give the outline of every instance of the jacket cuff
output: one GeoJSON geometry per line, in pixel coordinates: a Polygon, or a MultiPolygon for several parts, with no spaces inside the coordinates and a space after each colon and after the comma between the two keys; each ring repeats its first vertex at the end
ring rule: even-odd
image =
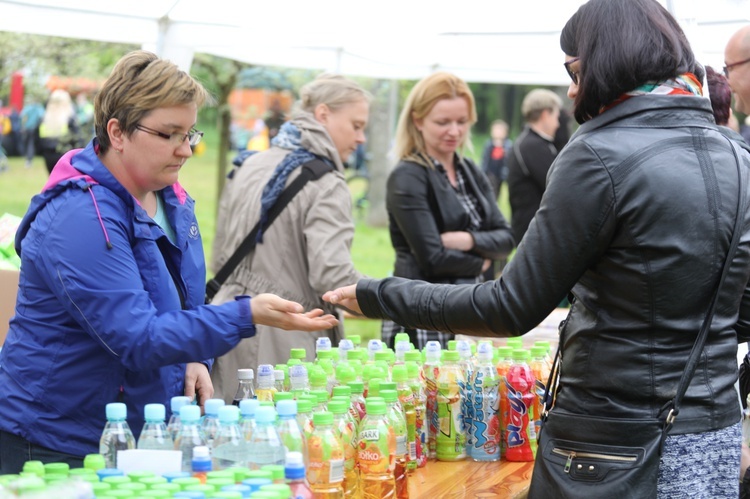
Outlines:
{"type": "Polygon", "coordinates": [[[250,304],[251,297],[247,295],[240,295],[235,296],[235,300],[238,304],[239,308],[240,323],[240,336],[243,338],[249,338],[255,336],[256,330],[253,320],[250,304]]]}
{"type": "Polygon", "coordinates": [[[379,303],[378,294],[378,290],[381,280],[365,278],[358,281],[356,288],[356,297],[360,308],[365,316],[369,318],[377,318],[382,319],[386,318],[383,314],[379,303]]]}

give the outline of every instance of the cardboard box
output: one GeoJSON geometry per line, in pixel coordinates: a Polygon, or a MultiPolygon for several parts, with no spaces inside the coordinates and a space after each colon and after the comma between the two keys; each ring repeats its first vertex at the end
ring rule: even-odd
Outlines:
{"type": "Polygon", "coordinates": [[[14,314],[15,304],[17,295],[19,278],[19,271],[15,270],[0,270],[0,347],[4,342],[7,334],[9,321],[14,314]]]}

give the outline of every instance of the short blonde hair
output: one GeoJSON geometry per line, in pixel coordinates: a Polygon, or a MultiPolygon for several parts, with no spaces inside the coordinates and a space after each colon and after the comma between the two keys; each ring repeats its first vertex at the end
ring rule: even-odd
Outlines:
{"type": "Polygon", "coordinates": [[[371,94],[365,90],[355,82],[337,74],[324,73],[302,87],[300,91],[300,100],[299,105],[301,110],[312,113],[318,105],[325,104],[330,110],[334,111],[344,106],[355,102],[364,101],[369,104],[372,98],[371,94]]]}
{"type": "Polygon", "coordinates": [[[138,50],[128,53],[118,61],[111,73],[96,96],[94,102],[95,112],[94,116],[95,132],[102,154],[111,146],[107,130],[107,124],[112,118],[117,119],[122,130],[129,136],[136,130],[136,125],[154,109],[194,103],[199,107],[212,99],[204,87],[187,73],[179,69],[174,63],[161,58],[150,52],[138,50]]]}
{"type": "MultiPolygon", "coordinates": [[[[412,89],[401,112],[397,127],[395,141],[395,154],[400,160],[407,159],[414,161],[429,167],[433,167],[432,162],[427,160],[428,155],[422,134],[415,125],[414,120],[419,120],[427,116],[438,101],[445,99],[451,99],[460,97],[466,99],[469,109],[469,118],[471,126],[477,121],[474,96],[467,83],[455,75],[445,72],[436,72],[418,82],[412,89]]],[[[467,144],[471,148],[470,132],[468,132],[459,148],[467,144]]]]}
{"type": "Polygon", "coordinates": [[[523,98],[521,109],[522,115],[527,123],[533,123],[537,121],[544,110],[560,109],[562,105],[562,101],[560,97],[550,90],[538,88],[531,91],[523,98]]]}

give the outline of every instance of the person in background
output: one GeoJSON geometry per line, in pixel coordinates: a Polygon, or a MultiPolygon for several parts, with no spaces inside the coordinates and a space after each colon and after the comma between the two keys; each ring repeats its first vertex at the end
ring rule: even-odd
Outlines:
{"type": "Polygon", "coordinates": [[[499,199],[501,187],[507,178],[507,156],[511,152],[512,142],[508,137],[508,124],[502,120],[496,120],[492,122],[490,130],[490,137],[484,147],[481,166],[491,185],[496,199],[499,199]]]}
{"type": "Polygon", "coordinates": [[[67,463],[80,468],[85,455],[98,452],[107,403],[120,402],[127,404],[127,418],[137,438],[143,423],[144,406],[149,403],[169,404],[171,397],[184,394],[202,404],[214,395],[209,372],[212,357],[221,355],[256,332],[256,325],[267,324],[282,328],[308,331],[331,328],[338,320],[318,309],[304,314],[302,306],[273,295],[240,296],[220,306],[205,305],[205,266],[200,232],[193,209],[195,204],[178,182],[179,171],[192,154],[191,146],[199,142],[203,133],[194,129],[198,109],[209,96],[202,86],[174,64],[144,50],[126,54],[115,66],[95,100],[96,137],[83,149],[70,150],[59,160],[41,194],[34,197],[16,235],[16,249],[22,261],[15,312],[0,360],[0,474],[18,473],[26,460],[67,463]]]}
{"type": "Polygon", "coordinates": [[[268,129],[269,140],[271,140],[278,134],[281,127],[287,119],[284,113],[280,101],[275,98],[272,102],[270,107],[264,118],[265,123],[268,129]]]}
{"type": "Polygon", "coordinates": [[[521,133],[515,140],[512,152],[508,160],[509,169],[507,178],[511,211],[511,224],[515,240],[520,244],[534,215],[539,208],[546,184],[548,171],[558,152],[554,144],[554,137],[560,123],[559,119],[561,100],[554,92],[544,89],[535,89],[528,93],[523,100],[521,109],[526,125],[521,133]]]}
{"type": "Polygon", "coordinates": [[[45,113],[44,107],[33,97],[27,96],[21,114],[21,136],[22,143],[21,150],[26,159],[26,168],[31,167],[33,159],[36,154],[36,148],[39,132],[39,128],[45,113]]]}
{"type": "Polygon", "coordinates": [[[62,89],[56,89],[51,94],[47,103],[43,119],[39,127],[40,147],[40,152],[44,159],[47,170],[51,174],[54,167],[63,154],[59,147],[61,140],[71,134],[77,134],[78,128],[76,115],[72,100],[69,93],[62,89]]]}
{"type": "MultiPolygon", "coordinates": [[[[221,197],[211,267],[216,274],[260,219],[264,219],[282,191],[299,175],[303,164],[315,159],[328,163],[334,170],[313,181],[307,182],[270,226],[262,225],[256,247],[237,267],[213,299],[213,303],[225,303],[238,294],[270,292],[293,298],[307,308],[324,307],[332,313],[334,309],[320,299],[325,290],[354,281],[360,277],[353,264],[350,253],[354,232],[351,198],[343,173],[343,164],[365,139],[364,131],[369,115],[370,94],[352,81],[339,75],[323,74],[301,88],[299,107],[288,122],[283,125],[268,150],[249,156],[229,180],[221,197]]],[[[237,387],[237,368],[255,368],[260,364],[286,363],[291,348],[306,348],[308,361],[314,359],[317,336],[329,336],[335,346],[343,335],[340,329],[334,328],[312,335],[301,331],[279,335],[276,327],[258,327],[258,333],[216,360],[212,374],[217,397],[230,403],[237,387]]]]}
{"type": "MultiPolygon", "coordinates": [[[[389,217],[389,232],[396,256],[393,276],[438,283],[474,283],[483,281],[482,274],[490,270],[494,260],[502,260],[516,247],[509,225],[498,209],[496,196],[486,176],[461,152],[470,141],[470,128],[476,121],[475,101],[469,86],[454,74],[437,72],[418,82],[411,91],[400,115],[396,133],[395,153],[399,161],[387,180],[386,205],[389,217]]],[[[427,328],[406,327],[403,323],[384,321],[382,328],[382,340],[392,347],[395,335],[403,331],[409,334],[412,344],[421,349],[430,340],[440,341],[445,348],[454,335],[427,328]]]]}
{"type": "Polygon", "coordinates": [[[730,39],[726,46],[724,59],[725,63],[723,70],[724,74],[727,78],[735,99],[735,110],[746,115],[750,115],[750,25],[747,25],[737,31],[730,39]]]}
{"type": "MultiPolygon", "coordinates": [[[[657,498],[693,497],[710,498],[737,497],[740,462],[740,407],[735,387],[737,342],[750,339],[750,210],[737,202],[750,197],[748,170],[750,152],[715,124],[708,99],[702,97],[703,71],[676,19],[655,0],[591,0],[581,6],[562,29],[560,41],[571,83],[568,90],[580,126],[553,164],[542,203],[516,253],[499,280],[478,285],[448,286],[399,279],[369,280],[327,293],[323,298],[376,318],[388,318],[406,325],[481,336],[518,336],[538,325],[571,290],[574,298],[561,338],[561,372],[552,413],[629,419],[666,418],[659,410],[672,398],[715,292],[719,298],[703,354],[662,449],[656,485],[657,498]],[[716,290],[738,219],[739,244],[722,287],[716,290]]],[[[534,471],[528,497],[534,497],[545,476],[534,471]]],[[[552,442],[542,429],[537,464],[546,458],[543,451],[552,442]]],[[[600,497],[594,483],[589,497],[600,497]]]]}
{"type": "Polygon", "coordinates": [[[710,66],[705,66],[706,76],[706,81],[708,86],[709,96],[715,121],[717,125],[728,126],[732,112],[731,107],[732,93],[727,80],[725,76],[717,72],[710,66]]]}

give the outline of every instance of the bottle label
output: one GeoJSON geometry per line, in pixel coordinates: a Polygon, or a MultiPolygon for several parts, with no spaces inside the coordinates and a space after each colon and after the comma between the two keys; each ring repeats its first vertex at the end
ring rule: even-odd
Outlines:
{"type": "Polygon", "coordinates": [[[534,396],[530,391],[526,393],[516,390],[506,379],[506,385],[509,409],[506,424],[507,449],[506,456],[507,460],[522,461],[534,461],[535,447],[536,435],[533,420],[534,396]]]}
{"type": "Polygon", "coordinates": [[[357,459],[359,464],[360,470],[363,475],[385,473],[393,471],[392,461],[395,466],[395,459],[391,459],[392,454],[395,458],[396,446],[395,435],[390,431],[385,423],[379,422],[376,428],[371,428],[363,429],[359,434],[357,459]]]}
{"type": "Polygon", "coordinates": [[[439,420],[439,429],[437,434],[436,451],[438,460],[458,460],[465,457],[465,433],[462,429],[463,425],[460,390],[457,382],[442,382],[438,384],[437,407],[437,413],[439,420]]]}
{"type": "Polygon", "coordinates": [[[499,410],[499,389],[497,379],[493,379],[481,371],[477,371],[471,392],[472,396],[470,403],[471,417],[470,421],[472,436],[470,451],[472,457],[477,459],[494,460],[500,458],[500,422],[498,414],[499,410]]]}
{"type": "Polygon", "coordinates": [[[307,471],[307,480],[311,485],[338,482],[343,481],[343,474],[344,452],[339,440],[331,430],[322,431],[318,430],[313,432],[308,441],[308,455],[309,463],[307,471]],[[338,477],[335,481],[333,477],[338,477]]]}
{"type": "Polygon", "coordinates": [[[344,477],[344,459],[332,459],[330,462],[330,471],[329,482],[334,483],[343,481],[344,477]]]}

